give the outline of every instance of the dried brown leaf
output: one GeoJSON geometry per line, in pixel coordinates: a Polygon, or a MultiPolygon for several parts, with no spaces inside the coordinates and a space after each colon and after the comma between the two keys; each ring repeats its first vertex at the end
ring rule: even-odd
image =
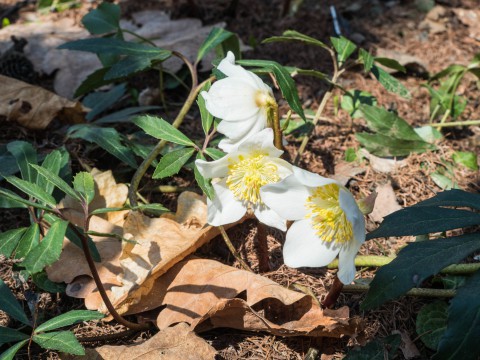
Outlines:
{"type": "Polygon", "coordinates": [[[0,93],[0,116],[4,116],[9,121],[15,121],[19,123],[23,126],[30,129],[43,129],[47,127],[54,118],[56,118],[67,123],[80,123],[85,122],[84,118],[85,110],[80,102],[76,102],[68,100],[40,87],[29,84],[6,76],[0,75],[0,82],[2,85],[0,93]]]}
{"type": "Polygon", "coordinates": [[[380,185],[376,188],[377,195],[375,203],[373,210],[370,214],[371,220],[378,222],[382,222],[384,217],[403,208],[398,204],[395,193],[390,182],[388,183],[380,185]]]}
{"type": "Polygon", "coordinates": [[[351,178],[363,173],[367,170],[363,167],[357,166],[355,162],[346,162],[342,161],[335,165],[335,170],[334,168],[335,173],[332,178],[338,181],[343,185],[345,185],[349,182],[351,178]]]}

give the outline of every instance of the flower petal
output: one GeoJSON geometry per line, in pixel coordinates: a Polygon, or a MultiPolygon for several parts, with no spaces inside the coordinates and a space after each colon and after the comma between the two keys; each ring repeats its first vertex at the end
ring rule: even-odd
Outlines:
{"type": "Polygon", "coordinates": [[[281,216],[288,220],[298,220],[302,219],[306,216],[307,211],[304,205],[307,199],[310,195],[308,188],[299,182],[294,175],[292,175],[287,177],[283,180],[277,183],[265,185],[260,190],[262,201],[281,216]]]}
{"type": "Polygon", "coordinates": [[[208,218],[207,220],[210,225],[217,226],[233,223],[237,221],[243,217],[247,210],[243,203],[235,198],[232,192],[228,188],[225,183],[225,179],[217,183],[212,183],[215,193],[215,198],[211,201],[207,198],[208,218]]]}
{"type": "Polygon", "coordinates": [[[361,244],[365,242],[365,218],[352,195],[349,191],[343,188],[340,188],[339,197],[339,203],[347,218],[353,226],[354,239],[361,244]]]}
{"type": "Polygon", "coordinates": [[[266,124],[266,119],[259,115],[258,115],[256,119],[241,122],[232,123],[224,120],[220,122],[217,128],[217,131],[224,134],[228,138],[222,140],[219,144],[219,148],[228,153],[230,153],[237,150],[242,143],[252,136],[258,133],[265,128],[266,124]]]}
{"type": "Polygon", "coordinates": [[[357,242],[356,240],[352,240],[343,246],[340,251],[339,256],[339,270],[337,274],[340,281],[344,284],[350,284],[353,280],[356,274],[356,270],[354,261],[357,254],[362,243],[357,242]]]}
{"type": "Polygon", "coordinates": [[[261,89],[265,87],[270,88],[265,85],[261,79],[256,75],[239,65],[235,65],[235,57],[233,53],[229,51],[226,57],[219,64],[217,68],[220,71],[228,77],[236,77],[241,78],[249,82],[253,86],[261,89]]]}
{"type": "Polygon", "coordinates": [[[262,205],[255,208],[254,213],[258,220],[264,224],[273,227],[282,231],[286,231],[287,229],[286,224],[286,220],[278,215],[278,214],[271,209],[266,206],[262,205]]]}
{"type": "Polygon", "coordinates": [[[340,247],[335,244],[323,242],[317,235],[314,229],[312,228],[310,220],[304,219],[305,220],[296,221],[287,232],[286,239],[283,250],[284,261],[287,266],[294,267],[318,267],[328,265],[336,256],[340,252],[340,247]]]}
{"type": "Polygon", "coordinates": [[[333,183],[339,183],[335,180],[323,177],[319,175],[300,168],[294,166],[293,169],[294,175],[298,180],[302,184],[309,187],[317,187],[322,186],[333,183]]]}
{"type": "MultiPolygon", "coordinates": [[[[273,129],[269,128],[265,128],[250,137],[238,147],[240,151],[248,151],[252,149],[260,149],[265,152],[270,156],[274,157],[278,157],[283,154],[283,151],[278,149],[274,146],[274,136],[273,129]]],[[[264,127],[268,124],[265,117],[264,127]]]]}
{"type": "Polygon", "coordinates": [[[208,162],[204,160],[198,159],[195,162],[196,167],[197,165],[198,170],[202,176],[208,179],[217,178],[222,178],[228,175],[228,156],[226,156],[214,161],[208,162]]]}

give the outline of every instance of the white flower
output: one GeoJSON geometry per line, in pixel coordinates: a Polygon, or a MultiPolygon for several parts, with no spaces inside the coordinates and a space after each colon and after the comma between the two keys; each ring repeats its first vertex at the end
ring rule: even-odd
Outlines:
{"type": "Polygon", "coordinates": [[[273,129],[267,128],[249,138],[239,145],[238,149],[215,161],[209,162],[201,160],[196,160],[196,165],[199,171],[205,178],[214,179],[212,183],[215,193],[213,200],[207,199],[208,213],[208,224],[218,226],[235,222],[242,218],[248,210],[253,211],[258,220],[265,224],[286,231],[286,221],[264,204],[260,195],[261,186],[277,182],[292,174],[292,165],[278,157],[284,152],[277,149],[273,144],[273,129]]]}
{"type": "Polygon", "coordinates": [[[293,166],[293,174],[280,182],[262,187],[260,194],[265,204],[287,220],[295,220],[287,233],[283,251],[285,265],[292,267],[318,267],[328,265],[339,253],[339,266],[338,277],[343,284],[348,284],[354,279],[355,273],[354,259],[361,245],[365,240],[365,220],[363,215],[350,192],[335,180],[325,178],[293,166]]]}
{"type": "Polygon", "coordinates": [[[267,85],[256,75],[235,64],[235,58],[233,52],[228,52],[227,56],[219,64],[217,69],[228,77],[216,81],[211,87],[208,92],[202,92],[201,95],[205,100],[207,110],[214,116],[222,120],[218,126],[217,131],[225,135],[227,139],[222,140],[219,145],[221,149],[227,152],[234,151],[243,140],[267,127],[268,109],[272,105],[276,106],[271,88],[267,85]]]}

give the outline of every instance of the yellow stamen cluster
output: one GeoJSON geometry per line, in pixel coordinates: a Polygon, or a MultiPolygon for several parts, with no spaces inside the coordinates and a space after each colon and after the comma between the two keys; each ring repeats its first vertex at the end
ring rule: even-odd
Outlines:
{"type": "Polygon", "coordinates": [[[340,206],[339,199],[339,193],[340,189],[337,184],[329,184],[324,186],[316,188],[312,195],[307,198],[306,207],[311,211],[307,214],[307,218],[311,218],[312,224],[317,234],[322,240],[326,242],[345,243],[349,241],[353,238],[353,232],[352,225],[347,218],[345,213],[340,206]]]}
{"type": "Polygon", "coordinates": [[[265,185],[278,182],[281,179],[277,173],[278,167],[273,163],[268,161],[268,157],[263,154],[253,154],[251,157],[239,156],[238,161],[229,165],[229,173],[226,180],[227,185],[234,195],[236,199],[249,202],[255,204],[262,204],[260,197],[260,188],[265,185]]]}

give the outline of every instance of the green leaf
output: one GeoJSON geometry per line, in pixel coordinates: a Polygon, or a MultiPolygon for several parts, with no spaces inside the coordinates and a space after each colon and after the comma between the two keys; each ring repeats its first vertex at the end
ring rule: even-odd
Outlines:
{"type": "Polygon", "coordinates": [[[30,143],[22,141],[14,141],[7,144],[7,148],[10,153],[15,157],[23,179],[30,182],[34,183],[36,179],[36,172],[28,164],[37,164],[38,161],[36,151],[30,143]]]}
{"type": "Polygon", "coordinates": [[[355,44],[346,38],[342,36],[340,37],[332,37],[330,38],[331,42],[337,53],[337,59],[340,64],[343,64],[350,56],[355,50],[357,48],[355,44]]]}
{"type": "Polygon", "coordinates": [[[466,70],[468,68],[464,67],[466,66],[453,64],[444,69],[430,77],[429,82],[431,82],[439,79],[449,75],[455,75],[466,70]]]}
{"type": "MultiPolygon", "coordinates": [[[[199,108],[201,117],[202,127],[205,135],[207,135],[213,123],[213,116],[206,108],[205,100],[200,91],[200,93],[197,98],[197,104],[199,108]]],[[[202,91],[207,91],[209,90],[211,86],[211,82],[210,81],[206,83],[202,89],[202,91]]]]}
{"type": "Polygon", "coordinates": [[[86,116],[86,120],[90,121],[117,102],[127,91],[126,84],[122,83],[116,86],[115,86],[107,91],[99,91],[91,93],[85,97],[82,101],[83,105],[91,109],[86,116]]]}
{"type": "Polygon", "coordinates": [[[84,349],[78,341],[73,333],[69,331],[61,331],[59,332],[53,332],[38,334],[33,334],[33,341],[42,347],[42,348],[56,350],[67,353],[77,355],[85,355],[84,349]]]}
{"type": "MultiPolygon", "coordinates": [[[[196,182],[209,199],[213,199],[214,195],[215,195],[213,187],[210,180],[203,177],[195,164],[194,167],[194,174],[196,182]]],[[[199,152],[197,155],[197,159],[205,160],[205,157],[199,152]]]]}
{"type": "Polygon", "coordinates": [[[465,284],[466,278],[465,276],[454,275],[450,275],[448,273],[447,275],[443,275],[440,279],[445,289],[457,289],[465,284]]]}
{"type": "Polygon", "coordinates": [[[359,58],[362,60],[364,67],[365,74],[370,72],[374,62],[374,58],[375,59],[370,53],[363,49],[360,49],[359,52],[359,58]]]}
{"type": "Polygon", "coordinates": [[[0,310],[4,311],[10,316],[26,325],[30,326],[30,322],[27,317],[24,311],[6,284],[0,278],[0,310]]]}
{"type": "Polygon", "coordinates": [[[40,273],[32,274],[32,279],[35,284],[36,285],[41,289],[51,293],[64,293],[66,289],[66,285],[63,283],[56,283],[48,279],[47,273],[43,272],[38,272],[40,273]]]}
{"type": "Polygon", "coordinates": [[[58,188],[66,194],[70,196],[74,199],[81,200],[79,195],[61,178],[59,176],[49,172],[47,169],[41,168],[43,167],[36,165],[32,164],[30,165],[36,169],[40,176],[42,176],[49,182],[58,188]]]}
{"type": "Polygon", "coordinates": [[[42,271],[44,267],[50,265],[54,262],[59,259],[62,250],[63,242],[68,224],[68,221],[58,220],[51,224],[51,226],[47,233],[39,245],[29,252],[22,263],[23,266],[32,274],[42,271]]]}
{"type": "Polygon", "coordinates": [[[433,197],[413,205],[414,207],[425,206],[441,206],[464,207],[469,207],[475,209],[480,210],[480,194],[468,192],[461,190],[454,189],[447,191],[439,192],[433,197]]]}
{"type": "Polygon", "coordinates": [[[437,140],[439,140],[443,138],[443,136],[440,131],[439,131],[435,128],[431,126],[424,126],[416,128],[413,130],[425,141],[429,143],[433,143],[437,140]]]}
{"type": "Polygon", "coordinates": [[[50,210],[50,208],[40,204],[24,199],[8,189],[0,188],[0,206],[7,208],[22,208],[28,206],[32,206],[32,207],[46,210],[50,210]]]}
{"type": "Polygon", "coordinates": [[[82,18],[82,23],[85,27],[91,34],[96,35],[117,31],[119,30],[120,12],[120,7],[116,4],[106,2],[102,2],[96,9],[92,10],[88,13],[82,18]]]}
{"type": "Polygon", "coordinates": [[[217,160],[225,156],[226,154],[222,151],[218,149],[214,148],[206,148],[204,152],[206,154],[212,158],[213,160],[217,160]]]}
{"type": "MultiPolygon", "coordinates": [[[[411,243],[402,249],[393,261],[379,269],[370,285],[370,288],[364,301],[361,305],[362,309],[371,309],[379,306],[385,302],[404,294],[413,287],[419,286],[425,279],[432,275],[437,273],[450,264],[459,262],[467,256],[480,248],[480,236],[474,233],[454,237],[411,243]]],[[[426,229],[424,233],[431,232],[426,229]]],[[[423,208],[424,211],[429,208],[423,208]]]]}
{"type": "Polygon", "coordinates": [[[136,125],[143,129],[146,133],[156,138],[172,142],[180,145],[189,146],[194,146],[195,144],[185,135],[166,121],[160,118],[147,115],[136,117],[133,121],[136,125]]]}
{"type": "Polygon", "coordinates": [[[13,176],[4,176],[5,180],[32,198],[35,198],[47,205],[53,208],[56,207],[56,202],[53,196],[47,192],[39,186],[37,184],[26,181],[13,176]]]}
{"type": "Polygon", "coordinates": [[[293,30],[286,30],[282,36],[276,36],[267,38],[262,41],[262,43],[282,42],[285,41],[299,41],[304,43],[310,45],[318,46],[327,50],[331,49],[324,43],[314,38],[293,30]]]}
{"type": "Polygon", "coordinates": [[[397,334],[381,339],[376,339],[370,342],[362,348],[351,350],[342,360],[375,360],[394,359],[398,348],[401,342],[401,336],[397,334]]]}
{"type": "Polygon", "coordinates": [[[233,33],[221,28],[214,27],[210,32],[205,40],[200,47],[198,53],[196,61],[197,63],[210,51],[232,36],[234,36],[233,33]]]}
{"type": "Polygon", "coordinates": [[[358,118],[365,117],[360,108],[361,104],[369,105],[376,105],[377,101],[375,97],[370,93],[366,91],[353,90],[346,93],[342,96],[341,104],[341,108],[349,113],[352,118],[358,118]]]}
{"type": "Polygon", "coordinates": [[[96,144],[126,164],[133,168],[137,168],[137,163],[133,154],[132,151],[121,143],[122,135],[113,128],[107,128],[82,125],[69,128],[72,132],[69,137],[76,138],[80,138],[96,144]]]}
{"type": "MultiPolygon", "coordinates": [[[[66,235],[67,239],[77,246],[83,251],[83,246],[82,241],[75,231],[72,230],[70,226],[68,226],[66,231],[66,235]]],[[[101,257],[95,244],[89,235],[87,239],[89,249],[95,262],[99,262],[101,261],[101,257]]],[[[79,232],[83,233],[82,229],[78,227],[76,227],[79,232]]]]}
{"type": "Polygon", "coordinates": [[[68,326],[74,324],[78,322],[86,321],[103,318],[104,314],[96,311],[82,310],[72,310],[47,321],[42,324],[35,329],[35,334],[48,331],[57,329],[61,327],[68,326]]]}
{"type": "Polygon", "coordinates": [[[397,94],[401,96],[406,99],[410,99],[411,95],[409,91],[405,88],[406,87],[402,84],[395,78],[384,70],[377,66],[373,64],[371,71],[377,79],[383,86],[387,91],[397,94]]]}
{"type": "Polygon", "coordinates": [[[435,145],[427,143],[422,140],[416,141],[397,139],[392,138],[389,136],[380,134],[358,133],[354,135],[360,143],[371,153],[377,156],[383,157],[394,156],[407,156],[413,152],[421,153],[430,150],[436,149],[435,145]]]}
{"type": "Polygon", "coordinates": [[[139,113],[143,113],[147,112],[151,110],[157,110],[161,108],[158,106],[140,106],[136,107],[131,107],[120,110],[101,117],[93,122],[96,124],[102,124],[115,123],[115,124],[127,122],[131,122],[132,116],[139,113]]]}
{"type": "Polygon", "coordinates": [[[0,233],[0,254],[4,255],[7,258],[9,258],[17,246],[21,238],[25,232],[27,228],[23,227],[21,228],[13,229],[0,233]]]}
{"type": "Polygon", "coordinates": [[[456,164],[460,164],[472,170],[477,171],[478,169],[477,156],[476,154],[472,152],[467,152],[457,151],[453,153],[452,159],[456,164]]]}
{"type": "Polygon", "coordinates": [[[15,252],[15,259],[20,259],[26,257],[30,252],[34,248],[39,245],[40,235],[40,231],[38,223],[32,223],[26,230],[19,241],[18,245],[15,252]]]}
{"type": "Polygon", "coordinates": [[[223,41],[220,45],[216,47],[215,52],[216,50],[216,57],[221,59],[225,58],[229,51],[231,51],[234,55],[236,60],[237,59],[241,59],[241,54],[240,43],[239,39],[237,35],[233,34],[234,35],[227,38],[227,39],[223,41]]]}
{"type": "Polygon", "coordinates": [[[13,360],[15,357],[15,355],[19,349],[23,347],[28,341],[28,339],[26,340],[24,340],[12,346],[7,350],[1,354],[0,355],[0,360],[13,360]]]}
{"type": "Polygon", "coordinates": [[[0,176],[0,180],[4,179],[2,175],[12,175],[19,171],[19,168],[16,160],[14,156],[9,154],[4,154],[0,155],[0,162],[2,165],[2,170],[0,176]]]}
{"type": "Polygon", "coordinates": [[[154,203],[152,204],[143,204],[136,206],[131,209],[136,210],[138,210],[143,212],[147,212],[157,215],[155,216],[159,216],[164,213],[171,212],[169,209],[158,203],[154,203]]]}
{"type": "Polygon", "coordinates": [[[396,60],[388,58],[380,57],[375,57],[374,60],[378,63],[388,68],[404,73],[406,73],[406,68],[402,65],[396,60]]]}
{"type": "Polygon", "coordinates": [[[435,184],[443,190],[449,190],[453,189],[458,188],[458,186],[455,181],[455,179],[453,175],[446,173],[442,168],[439,170],[434,171],[430,175],[430,177],[435,184]]]}
{"type": "Polygon", "coordinates": [[[448,312],[447,328],[439,344],[438,351],[433,358],[435,360],[477,359],[480,355],[480,348],[477,343],[480,338],[480,303],[478,295],[480,292],[480,271],[477,271],[467,280],[464,286],[458,289],[455,297],[451,300],[448,312]]]}
{"type": "MultiPolygon", "coordinates": [[[[56,149],[47,155],[42,163],[42,168],[47,169],[51,174],[58,175],[63,164],[62,153],[56,149]]],[[[36,184],[48,194],[52,194],[54,189],[54,185],[46,180],[44,176],[37,176],[36,184]]]]}
{"type": "Polygon", "coordinates": [[[171,176],[178,173],[183,166],[190,158],[195,151],[194,148],[189,147],[176,150],[169,152],[162,157],[158,164],[152,177],[154,179],[159,179],[171,176]]]}
{"type": "Polygon", "coordinates": [[[448,305],[443,301],[436,301],[436,302],[424,305],[418,313],[416,321],[416,331],[423,343],[429,348],[433,350],[437,350],[440,339],[445,331],[447,323],[447,309],[448,305]]]}
{"type": "MultiPolygon", "coordinates": [[[[111,67],[104,67],[94,71],[94,72],[87,76],[87,77],[78,87],[75,92],[74,97],[79,97],[84,95],[87,93],[104,85],[110,84],[114,80],[105,80],[104,77],[109,71],[111,67]]],[[[118,80],[120,79],[115,79],[118,80]]]]}
{"type": "Polygon", "coordinates": [[[93,177],[90,173],[86,172],[80,172],[75,175],[73,183],[74,188],[85,200],[88,205],[94,198],[95,194],[95,183],[93,177]]]}
{"type": "Polygon", "coordinates": [[[355,149],[353,148],[347,148],[345,152],[345,161],[350,162],[352,162],[356,160],[357,158],[357,154],[355,149]]]}
{"type": "Polygon", "coordinates": [[[0,327],[0,345],[4,345],[3,344],[21,340],[28,339],[29,339],[30,336],[16,330],[9,328],[1,326],[0,327]]]}
{"type": "Polygon", "coordinates": [[[298,91],[296,87],[295,83],[287,69],[278,63],[273,61],[263,60],[238,60],[237,63],[244,66],[249,66],[260,67],[272,71],[277,81],[283,96],[287,101],[292,110],[296,112],[305,122],[306,120],[302,106],[298,95],[298,91]]]}
{"type": "Polygon", "coordinates": [[[146,69],[152,67],[156,63],[161,62],[167,59],[171,56],[171,52],[166,50],[160,50],[162,51],[156,54],[137,56],[127,56],[122,59],[111,66],[109,70],[104,77],[105,80],[113,80],[129,76],[146,69]]]}

